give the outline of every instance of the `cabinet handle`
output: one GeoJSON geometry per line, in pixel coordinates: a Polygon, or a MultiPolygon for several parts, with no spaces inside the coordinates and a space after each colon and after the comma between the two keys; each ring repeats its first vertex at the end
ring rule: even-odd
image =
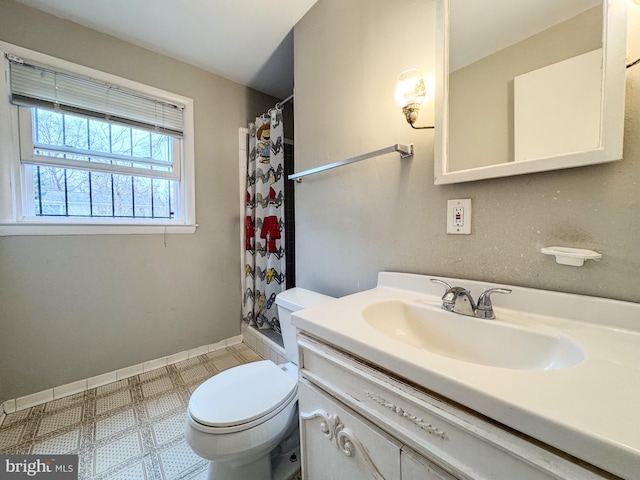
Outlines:
{"type": "Polygon", "coordinates": [[[367,450],[350,429],[346,428],[339,418],[337,414],[329,414],[321,409],[307,413],[301,412],[300,416],[303,421],[307,421],[319,417],[322,419],[320,426],[321,433],[337,447],[345,456],[350,457],[354,456],[356,450],[360,450],[361,455],[365,462],[369,468],[372,475],[376,480],[385,480],[371,458],[367,450]]]}

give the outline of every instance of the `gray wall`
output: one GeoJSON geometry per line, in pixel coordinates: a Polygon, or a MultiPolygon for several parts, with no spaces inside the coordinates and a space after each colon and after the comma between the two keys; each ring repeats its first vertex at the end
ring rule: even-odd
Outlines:
{"type": "MultiPolygon", "coordinates": [[[[312,176],[296,187],[297,285],[340,296],[375,286],[378,271],[402,271],[474,279],[639,302],[640,234],[640,65],[628,71],[624,160],[617,163],[446,186],[433,186],[433,130],[412,131],[391,96],[396,74],[409,67],[434,72],[435,3],[422,0],[391,2],[384,0],[320,0],[295,28],[296,139],[297,169],[302,170],[397,143],[415,143],[416,153],[412,160],[399,160],[397,153],[312,176]],[[445,235],[446,200],[470,197],[473,201],[472,236],[445,235]],[[539,252],[540,247],[554,245],[591,248],[604,254],[602,262],[587,262],[583,268],[562,266],[539,252]]],[[[635,47],[631,49],[633,58],[640,56],[640,19],[636,14],[630,25],[635,47]]],[[[423,125],[433,121],[433,105],[426,105],[417,124],[423,125]]]]}
{"type": "Polygon", "coordinates": [[[275,99],[188,65],[7,0],[0,0],[0,40],[8,42],[193,98],[195,112],[196,196],[197,232],[192,235],[142,235],[19,237],[0,237],[0,401],[21,396],[232,337],[240,333],[239,207],[238,166],[238,128],[274,104],[275,99]]]}

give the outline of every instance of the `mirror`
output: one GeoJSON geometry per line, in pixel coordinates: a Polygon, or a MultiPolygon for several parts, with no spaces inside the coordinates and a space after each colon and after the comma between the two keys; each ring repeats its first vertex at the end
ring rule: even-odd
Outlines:
{"type": "Polygon", "coordinates": [[[624,109],[626,39],[626,0],[486,0],[479,2],[468,0],[438,0],[438,37],[437,48],[435,184],[447,184],[581,166],[620,160],[622,156],[624,109]]]}

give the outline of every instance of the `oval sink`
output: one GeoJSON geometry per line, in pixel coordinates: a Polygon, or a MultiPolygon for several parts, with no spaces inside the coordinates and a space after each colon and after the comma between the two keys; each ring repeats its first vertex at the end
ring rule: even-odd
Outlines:
{"type": "Polygon", "coordinates": [[[373,304],[364,309],[363,316],[366,322],[379,332],[404,343],[440,355],[466,362],[502,368],[534,370],[552,370],[570,367],[579,363],[584,359],[584,353],[580,346],[567,337],[560,334],[538,332],[496,320],[485,320],[444,311],[433,306],[404,302],[397,299],[373,304]]]}

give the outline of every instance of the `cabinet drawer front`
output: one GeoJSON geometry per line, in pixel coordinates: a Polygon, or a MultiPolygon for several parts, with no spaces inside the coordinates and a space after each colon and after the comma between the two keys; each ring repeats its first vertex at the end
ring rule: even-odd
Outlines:
{"type": "Polygon", "coordinates": [[[303,453],[302,470],[304,480],[322,480],[326,479],[339,480],[395,480],[400,478],[400,443],[349,409],[340,405],[329,396],[302,379],[298,389],[301,430],[301,445],[303,453]]]}
{"type": "Polygon", "coordinates": [[[454,477],[444,471],[422,456],[418,454],[406,446],[401,449],[401,480],[456,480],[454,477]]]}
{"type": "Polygon", "coordinates": [[[550,480],[593,480],[605,478],[509,432],[386,375],[379,371],[305,335],[300,335],[298,340],[300,348],[300,375],[353,409],[457,478],[471,480],[550,480]]]}

